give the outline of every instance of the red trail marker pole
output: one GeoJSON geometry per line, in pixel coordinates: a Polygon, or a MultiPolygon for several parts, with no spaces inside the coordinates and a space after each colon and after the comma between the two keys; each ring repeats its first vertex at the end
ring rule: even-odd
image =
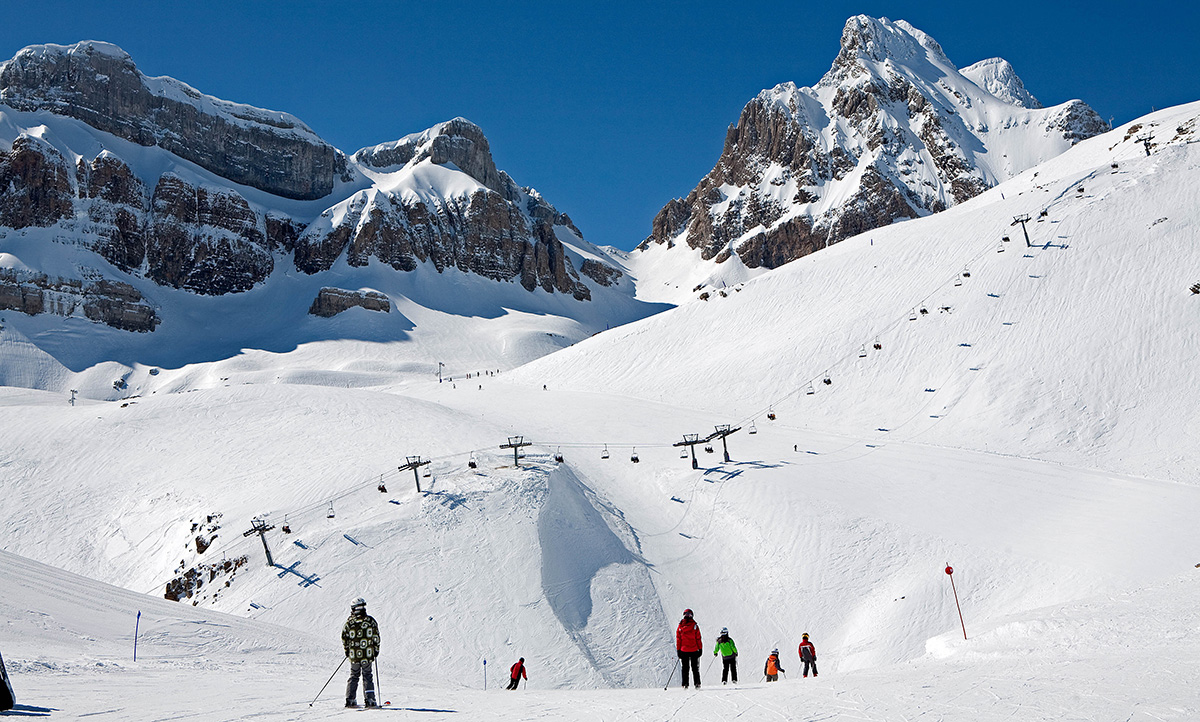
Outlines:
{"type": "Polygon", "coordinates": [[[953,569],[948,563],[944,571],[950,579],[959,616],[962,627],[964,638],[965,641],[967,637],[965,627],[965,623],[962,616],[961,609],[953,580],[953,569]]]}

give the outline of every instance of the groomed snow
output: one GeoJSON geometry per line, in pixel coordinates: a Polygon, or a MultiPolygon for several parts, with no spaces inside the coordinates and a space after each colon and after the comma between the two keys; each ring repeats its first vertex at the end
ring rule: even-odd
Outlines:
{"type": "Polygon", "coordinates": [[[1191,720],[1200,716],[1200,590],[1196,421],[1196,244],[1198,152],[1193,133],[1200,104],[1143,118],[1160,142],[1147,158],[1129,128],[1116,129],[951,211],[849,240],[716,296],[621,327],[509,370],[556,345],[556,319],[530,311],[475,319],[467,292],[458,313],[399,303],[382,330],[364,310],[319,340],[241,352],[213,344],[207,358],[173,368],[156,365],[152,345],[127,348],[125,358],[70,370],[38,348],[102,343],[121,349],[120,338],[80,333],[64,342],[38,319],[4,313],[0,365],[5,385],[0,396],[0,644],[24,715],[123,719],[288,720],[341,718],[341,672],[312,709],[308,705],[342,657],[337,635],[351,599],[362,594],[382,626],[381,695],[410,719],[723,720],[737,717],[815,720],[1191,720]],[[705,637],[704,691],[662,690],[674,668],[670,635],[683,607],[693,607],[705,637]],[[162,601],[163,586],[182,567],[247,556],[245,567],[200,586],[188,604],[162,601]],[[729,439],[730,463],[697,447],[698,470],[670,443],[728,422],[744,426],[729,439]],[[722,625],[738,640],[742,685],[722,688],[709,651],[722,625]],[[796,646],[806,630],[819,650],[820,678],[800,680],[796,646]],[[530,685],[516,694],[497,689],[518,655],[530,664],[530,685]],[[760,683],[762,659],[778,645],[788,677],[775,686],[760,683]],[[242,535],[256,516],[277,526],[266,536],[279,567],[267,567],[259,539],[242,535]],[[210,548],[198,554],[193,538],[211,516],[220,526],[210,548]],[[1032,250],[1010,224],[1015,214],[1031,213],[1032,250]],[[951,563],[968,635],[963,639],[945,564],[951,563]],[[430,461],[428,478],[397,469],[416,454],[430,461]],[[519,435],[530,441],[519,469],[504,444],[519,435]],[[134,617],[143,612],[138,662],[131,661],[134,617]]]}

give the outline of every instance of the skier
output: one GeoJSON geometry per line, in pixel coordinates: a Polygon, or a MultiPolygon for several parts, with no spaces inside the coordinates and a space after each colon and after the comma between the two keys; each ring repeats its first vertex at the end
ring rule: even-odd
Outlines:
{"type": "Polygon", "coordinates": [[[732,682],[737,685],[737,650],[734,642],[728,633],[728,628],[722,628],[721,633],[717,640],[717,644],[714,650],[714,657],[720,652],[723,661],[722,680],[722,685],[727,684],[727,679],[732,675],[732,682]]]}
{"type": "Polygon", "coordinates": [[[366,600],[360,597],[354,600],[351,605],[351,613],[342,630],[342,638],[345,654],[351,663],[350,674],[346,690],[346,708],[358,708],[356,700],[359,677],[362,677],[365,707],[377,707],[372,670],[372,666],[380,648],[380,638],[376,619],[366,614],[366,600]]]}
{"type": "Polygon", "coordinates": [[[786,672],[779,664],[778,649],[774,649],[768,657],[764,668],[764,672],[767,682],[773,682],[778,681],[778,676],[780,672],[786,672]]]}
{"type": "Polygon", "coordinates": [[[506,689],[511,690],[516,690],[522,677],[528,679],[524,664],[525,658],[521,657],[518,662],[512,665],[510,672],[511,679],[509,684],[506,689]]]}
{"type": "Polygon", "coordinates": [[[689,685],[689,664],[691,671],[691,675],[694,679],[695,688],[699,689],[701,685],[699,661],[703,646],[699,626],[694,622],[692,609],[685,609],[682,619],[678,625],[676,637],[678,657],[681,661],[682,675],[682,686],[686,689],[689,685]]]}
{"type": "Polygon", "coordinates": [[[816,654],[814,645],[810,642],[808,633],[802,634],[802,641],[799,647],[799,655],[804,664],[803,671],[803,676],[807,678],[810,667],[814,678],[817,677],[816,654]]]}

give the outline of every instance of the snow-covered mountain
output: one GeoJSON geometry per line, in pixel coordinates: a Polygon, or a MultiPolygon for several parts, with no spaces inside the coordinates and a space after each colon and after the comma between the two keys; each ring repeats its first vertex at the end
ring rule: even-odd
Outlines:
{"type": "MultiPolygon", "coordinates": [[[[885,719],[936,715],[974,719],[1193,719],[1200,715],[1196,551],[1200,546],[1197,343],[1200,103],[1161,111],[1098,137],[944,212],[860,235],[746,282],[497,374],[515,345],[527,356],[547,320],[511,313],[507,335],[479,331],[484,320],[409,306],[414,344],[378,343],[366,335],[246,351],[209,350],[206,361],[169,369],[104,362],[73,373],[29,339],[61,350],[107,342],[88,327],[42,330],[45,315],[3,314],[0,371],[40,390],[0,386],[0,579],[0,643],[22,703],[66,718],[104,712],[134,720],[191,714],[211,719],[322,719],[345,713],[332,685],[311,710],[307,705],[342,659],[337,634],[351,598],[364,595],[383,629],[383,697],[433,718],[721,719],[773,710],[782,718],[885,719]],[[728,625],[741,653],[741,685],[721,688],[715,666],[705,670],[705,692],[662,691],[676,664],[670,632],[683,607],[694,609],[706,638],[728,625]],[[671,443],[732,423],[728,461],[698,445],[696,469],[671,443]],[[147,601],[138,663],[127,660],[138,598],[61,570],[180,602],[147,601]],[[820,679],[795,679],[799,633],[809,631],[820,653],[820,679]],[[521,655],[531,667],[527,692],[495,692],[497,673],[521,655]],[[757,664],[777,646],[791,678],[762,686],[757,664]],[[407,348],[429,345],[455,378],[439,383],[407,348]],[[254,516],[270,522],[271,567],[257,535],[244,536],[254,516]],[[401,466],[414,455],[431,462],[415,475],[401,466]],[[1012,219],[1028,215],[1029,246],[1012,219]],[[516,459],[514,436],[533,443],[516,459]]],[[[198,321],[220,323],[205,302],[254,297],[253,290],[188,305],[198,321]]],[[[373,321],[357,307],[335,318],[373,321]]]]}
{"type": "MultiPolygon", "coordinates": [[[[129,55],[111,44],[87,41],[68,46],[32,45],[0,65],[0,277],[0,308],[32,315],[48,314],[156,336],[173,327],[180,336],[214,336],[194,319],[197,304],[258,332],[264,315],[276,326],[302,326],[309,310],[326,318],[355,307],[385,313],[410,301],[443,312],[501,316],[510,310],[560,317],[574,324],[572,340],[660,309],[634,300],[632,283],[618,260],[586,241],[571,220],[530,187],[521,187],[495,166],[486,137],[479,127],[460,117],[395,142],[361,150],[350,157],[329,145],[294,116],[212,98],[174,79],[143,76],[129,55]]],[[[263,348],[247,333],[236,343],[263,348]]],[[[131,348],[148,342],[126,339],[131,348]]]]}
{"type": "Polygon", "coordinates": [[[848,237],[901,220],[928,215],[963,202],[1109,127],[1092,109],[1078,99],[1045,109],[1027,91],[1009,63],[996,57],[959,70],[934,39],[906,22],[860,16],[847,20],[834,64],[815,87],[798,87],[789,81],[763,91],[745,106],[738,121],[727,132],[724,149],[713,170],[684,198],[671,200],[654,219],[652,232],[633,254],[643,297],[678,302],[709,286],[728,285],[777,267],[848,237]]]}

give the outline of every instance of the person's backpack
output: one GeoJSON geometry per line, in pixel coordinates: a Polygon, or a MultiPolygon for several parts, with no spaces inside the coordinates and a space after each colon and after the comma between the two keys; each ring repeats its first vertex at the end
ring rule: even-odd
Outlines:
{"type": "Polygon", "coordinates": [[[15,706],[15,698],[7,672],[3,662],[2,656],[0,656],[0,678],[4,682],[0,687],[0,711],[12,710],[15,706]]]}
{"type": "Polygon", "coordinates": [[[766,669],[766,674],[770,676],[777,675],[778,673],[777,658],[775,655],[771,655],[767,658],[766,669]]]}

